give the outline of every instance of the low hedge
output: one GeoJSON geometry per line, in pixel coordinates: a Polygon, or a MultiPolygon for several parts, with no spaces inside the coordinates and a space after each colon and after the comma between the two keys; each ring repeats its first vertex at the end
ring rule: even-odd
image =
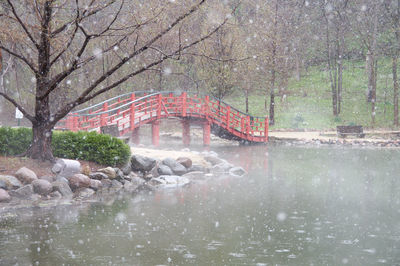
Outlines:
{"type": "MultiPolygon", "coordinates": [[[[52,149],[55,157],[90,161],[109,166],[122,166],[130,159],[130,147],[121,140],[107,135],[99,134],[95,132],[82,132],[54,131],[52,139],[52,149]]],[[[5,155],[17,155],[22,153],[28,149],[32,139],[32,130],[28,128],[18,128],[0,127],[0,154],[5,155]]]]}

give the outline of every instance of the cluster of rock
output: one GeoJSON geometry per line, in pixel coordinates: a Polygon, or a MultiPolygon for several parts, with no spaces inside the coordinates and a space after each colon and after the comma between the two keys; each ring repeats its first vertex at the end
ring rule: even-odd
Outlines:
{"type": "Polygon", "coordinates": [[[30,169],[23,167],[16,172],[13,176],[9,175],[0,175],[0,202],[13,202],[17,204],[22,201],[26,201],[35,202],[40,200],[59,199],[77,200],[86,199],[98,194],[122,191],[132,192],[144,187],[152,190],[158,187],[170,187],[182,186],[218,175],[243,176],[246,172],[240,167],[236,167],[224,160],[219,158],[214,152],[204,153],[204,158],[209,164],[205,166],[193,164],[190,158],[183,157],[176,159],[168,158],[161,160],[138,155],[133,155],[128,165],[120,169],[118,168],[109,167],[93,171],[87,166],[81,167],[79,161],[63,159],[59,159],[52,168],[53,176],[43,176],[39,177],[30,169]]]}

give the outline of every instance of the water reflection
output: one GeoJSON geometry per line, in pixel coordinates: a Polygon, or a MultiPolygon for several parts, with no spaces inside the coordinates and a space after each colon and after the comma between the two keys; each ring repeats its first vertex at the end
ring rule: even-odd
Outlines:
{"type": "Polygon", "coordinates": [[[23,213],[17,213],[17,218],[2,219],[0,226],[0,264],[35,264],[46,265],[63,264],[166,265],[222,265],[226,264],[267,265],[275,264],[292,265],[355,265],[400,264],[400,250],[397,243],[400,239],[400,198],[397,178],[400,166],[392,163],[400,159],[398,150],[379,150],[331,148],[310,148],[247,146],[248,147],[219,148],[220,155],[249,170],[249,176],[245,178],[228,178],[221,176],[210,182],[199,183],[186,188],[173,189],[129,195],[99,204],[59,207],[45,210],[36,209],[23,213]]]}

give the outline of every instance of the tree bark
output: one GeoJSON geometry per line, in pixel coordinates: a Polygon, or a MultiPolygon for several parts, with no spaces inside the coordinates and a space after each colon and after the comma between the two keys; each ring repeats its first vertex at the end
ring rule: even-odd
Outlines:
{"type": "Polygon", "coordinates": [[[398,87],[397,72],[397,68],[398,58],[396,54],[392,59],[392,66],[393,84],[393,89],[394,95],[393,93],[394,111],[394,126],[399,126],[399,118],[398,99],[398,87]]]}
{"type": "Polygon", "coordinates": [[[39,159],[44,161],[46,160],[53,161],[55,160],[51,149],[52,133],[53,125],[46,123],[34,123],[32,126],[32,144],[24,155],[34,159],[39,159]]]}

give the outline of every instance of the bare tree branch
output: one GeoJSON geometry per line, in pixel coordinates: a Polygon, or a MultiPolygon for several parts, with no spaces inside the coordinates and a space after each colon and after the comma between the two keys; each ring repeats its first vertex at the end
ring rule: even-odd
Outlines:
{"type": "Polygon", "coordinates": [[[14,15],[17,20],[22,28],[23,28],[24,32],[26,33],[28,37],[37,48],[39,49],[39,45],[33,37],[31,33],[29,31],[26,26],[22,21],[16,11],[13,4],[12,4],[10,0],[7,0],[8,3],[11,8],[14,15]]]}
{"type": "Polygon", "coordinates": [[[25,63],[32,71],[33,73],[38,74],[38,71],[35,67],[32,62],[31,62],[26,58],[22,55],[16,53],[12,51],[6,47],[4,46],[0,43],[0,48],[2,49],[11,55],[19,59],[25,63]]]}

